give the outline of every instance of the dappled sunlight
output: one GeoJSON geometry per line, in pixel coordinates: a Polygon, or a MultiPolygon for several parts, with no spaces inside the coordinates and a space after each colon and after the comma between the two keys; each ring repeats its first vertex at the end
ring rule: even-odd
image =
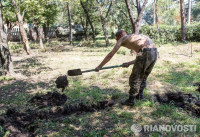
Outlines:
{"type": "MultiPolygon", "coordinates": [[[[175,46],[165,46],[159,47],[159,53],[160,57],[155,66],[147,81],[148,85],[145,91],[145,101],[138,101],[134,107],[122,106],[120,102],[128,98],[129,84],[128,84],[133,65],[128,68],[118,68],[107,70],[102,70],[98,72],[83,73],[82,75],[73,77],[67,76],[69,81],[69,87],[67,87],[63,93],[67,96],[67,100],[65,104],[75,105],[80,103],[86,105],[96,105],[99,101],[112,100],[114,101],[114,105],[98,111],[90,112],[86,112],[78,111],[66,116],[62,115],[56,118],[56,120],[52,119],[52,118],[47,121],[38,121],[35,123],[40,128],[35,132],[42,135],[57,136],[68,136],[66,135],[77,136],[87,135],[89,136],[106,134],[108,136],[114,135],[119,136],[145,136],[148,134],[143,132],[137,134],[132,132],[130,128],[132,124],[142,124],[140,125],[151,124],[155,125],[162,124],[197,124],[199,120],[198,118],[194,117],[189,113],[172,105],[160,104],[158,102],[154,102],[154,94],[163,94],[167,92],[180,92],[199,94],[193,84],[200,81],[198,73],[200,69],[198,64],[200,55],[196,50],[199,50],[199,45],[193,43],[193,52],[192,57],[179,54],[184,52],[184,53],[189,55],[188,47],[190,44],[175,46]]],[[[3,110],[0,113],[5,113],[8,106],[18,107],[19,110],[24,110],[28,108],[38,109],[36,106],[32,106],[28,101],[34,96],[38,94],[43,95],[49,92],[57,91],[61,93],[56,87],[55,81],[58,76],[66,75],[68,70],[80,68],[81,70],[94,69],[102,60],[113,47],[103,48],[73,47],[70,51],[54,52],[46,52],[30,57],[23,58],[21,57],[13,56],[13,59],[16,66],[16,71],[22,73],[23,79],[17,76],[15,79],[5,80],[0,84],[0,106],[3,110]]],[[[106,66],[119,65],[125,62],[135,59],[135,55],[130,55],[130,50],[123,49],[117,54],[116,54],[106,66]]],[[[44,111],[49,108],[53,112],[59,110],[57,106],[44,108],[44,111]]]]}

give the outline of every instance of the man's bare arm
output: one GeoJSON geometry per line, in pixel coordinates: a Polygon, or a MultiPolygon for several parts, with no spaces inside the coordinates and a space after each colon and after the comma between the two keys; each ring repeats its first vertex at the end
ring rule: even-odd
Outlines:
{"type": "Polygon", "coordinates": [[[133,64],[135,64],[135,60],[128,62],[122,64],[123,67],[128,67],[133,64]]]}
{"type": "Polygon", "coordinates": [[[110,61],[110,60],[119,49],[121,45],[121,41],[118,41],[117,43],[111,52],[109,53],[108,54],[100,64],[95,70],[98,71],[108,62],[110,61]]]}
{"type": "Polygon", "coordinates": [[[135,60],[132,61],[126,63],[130,64],[129,65],[135,64],[135,60]]]}

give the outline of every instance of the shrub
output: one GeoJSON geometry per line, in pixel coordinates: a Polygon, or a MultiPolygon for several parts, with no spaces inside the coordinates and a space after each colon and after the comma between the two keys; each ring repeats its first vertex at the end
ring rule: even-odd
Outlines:
{"type": "MultiPolygon", "coordinates": [[[[155,41],[155,42],[164,44],[165,43],[172,42],[181,41],[181,30],[180,26],[169,26],[163,25],[159,26],[159,32],[158,31],[157,27],[145,25],[141,28],[140,33],[147,35],[155,41]],[[160,32],[160,35],[159,33],[160,32]]],[[[186,40],[189,41],[200,41],[200,23],[196,23],[189,26],[186,26],[186,40]]]]}

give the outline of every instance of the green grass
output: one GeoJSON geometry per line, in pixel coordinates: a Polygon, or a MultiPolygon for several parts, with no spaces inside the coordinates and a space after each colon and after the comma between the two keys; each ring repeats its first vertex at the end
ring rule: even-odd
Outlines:
{"type": "MultiPolygon", "coordinates": [[[[159,93],[171,91],[189,93],[200,95],[192,84],[196,82],[200,82],[200,56],[198,52],[194,53],[193,57],[184,56],[175,54],[184,49],[187,50],[187,47],[182,47],[176,46],[181,43],[175,43],[173,47],[171,43],[160,47],[161,59],[158,59],[157,63],[148,79],[148,88],[144,92],[146,100],[142,101],[137,101],[136,105],[132,107],[125,107],[120,105],[121,100],[127,99],[129,87],[128,80],[132,67],[128,68],[107,70],[97,73],[83,74],[82,76],[74,77],[68,77],[69,81],[69,86],[64,92],[68,97],[67,103],[72,104],[76,104],[81,102],[87,105],[94,104],[102,100],[113,99],[116,103],[113,107],[95,112],[89,113],[84,112],[80,114],[74,114],[54,119],[39,121],[33,123],[38,125],[36,132],[38,136],[60,137],[61,136],[75,136],[100,137],[106,135],[107,136],[118,137],[138,136],[131,131],[131,124],[139,124],[144,125],[149,124],[153,125],[176,124],[187,125],[192,124],[197,125],[197,133],[184,133],[170,132],[166,133],[158,132],[146,133],[141,135],[154,137],[161,136],[198,136],[200,133],[200,118],[196,117],[189,113],[181,109],[176,107],[172,104],[159,104],[153,101],[151,97],[151,92],[156,91],[159,93]]],[[[33,59],[28,59],[27,62],[20,62],[17,67],[28,73],[32,69],[41,70],[42,67],[48,67],[53,69],[44,69],[45,73],[34,73],[29,76],[27,80],[21,81],[6,77],[0,77],[0,81],[7,82],[8,84],[2,84],[0,88],[4,95],[0,102],[1,105],[10,106],[10,107],[15,106],[20,110],[24,110],[31,107],[36,108],[27,101],[33,96],[37,94],[44,94],[49,91],[52,92],[56,90],[54,82],[58,75],[66,74],[67,69],[72,69],[80,67],[85,69],[92,68],[100,63],[100,57],[102,57],[111,51],[112,47],[105,47],[104,39],[98,39],[96,43],[92,44],[93,47],[76,47],[81,42],[76,40],[72,51],[59,53],[50,53],[52,54],[42,53],[44,57],[33,59]],[[75,60],[69,61],[70,58],[75,58],[75,60]],[[58,62],[63,59],[62,63],[58,62]]],[[[112,65],[131,60],[134,57],[129,55],[129,50],[120,49],[112,60],[109,65],[112,65]]],[[[13,50],[23,49],[22,45],[14,45],[12,49],[13,50]]],[[[56,46],[63,43],[54,40],[50,46],[56,46]]],[[[0,135],[6,134],[10,131],[4,131],[0,129],[0,135]]],[[[4,115],[6,111],[4,109],[0,110],[0,114],[4,115]]],[[[114,45],[115,40],[111,40],[111,45],[114,45]]]]}

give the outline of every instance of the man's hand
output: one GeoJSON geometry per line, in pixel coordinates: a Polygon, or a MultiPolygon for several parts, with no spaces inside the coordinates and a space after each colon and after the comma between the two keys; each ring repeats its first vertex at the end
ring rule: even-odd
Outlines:
{"type": "Polygon", "coordinates": [[[122,67],[125,67],[127,68],[131,65],[129,63],[124,63],[123,62],[122,67]]]}
{"type": "Polygon", "coordinates": [[[100,72],[98,71],[102,68],[99,66],[95,68],[95,71],[98,72],[100,72]]]}

